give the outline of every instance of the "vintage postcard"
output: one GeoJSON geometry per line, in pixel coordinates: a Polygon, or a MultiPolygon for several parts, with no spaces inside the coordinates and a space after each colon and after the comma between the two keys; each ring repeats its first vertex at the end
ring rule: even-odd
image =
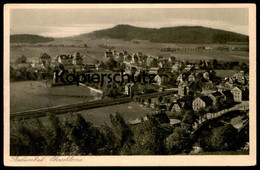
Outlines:
{"type": "Polygon", "coordinates": [[[4,166],[243,166],[256,165],[256,4],[251,4],[49,4],[4,4],[4,166]]]}

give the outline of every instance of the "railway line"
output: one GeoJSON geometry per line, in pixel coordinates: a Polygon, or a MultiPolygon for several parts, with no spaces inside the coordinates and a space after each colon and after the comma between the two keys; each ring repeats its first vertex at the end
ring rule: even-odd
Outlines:
{"type": "MultiPolygon", "coordinates": [[[[63,113],[76,112],[83,110],[91,109],[94,108],[103,107],[113,105],[126,103],[131,101],[131,97],[120,97],[122,98],[114,99],[107,99],[92,101],[85,102],[67,105],[60,106],[56,106],[45,108],[38,109],[25,111],[15,112],[10,114],[10,119],[13,120],[18,118],[19,119],[26,119],[42,117],[47,116],[48,113],[61,114],[63,113]]],[[[148,98],[167,95],[172,94],[177,91],[175,90],[169,90],[165,91],[148,94],[138,95],[134,96],[134,99],[138,97],[139,98],[148,98]]]]}
{"type": "Polygon", "coordinates": [[[128,97],[123,97],[125,98],[113,99],[108,99],[93,101],[80,103],[67,105],[61,106],[57,106],[46,108],[32,110],[26,111],[17,112],[13,113],[10,114],[10,119],[13,120],[16,118],[21,119],[26,119],[42,117],[46,116],[49,113],[60,114],[62,113],[75,112],[83,110],[90,109],[94,108],[107,106],[119,104],[130,102],[132,100],[128,97]]]}

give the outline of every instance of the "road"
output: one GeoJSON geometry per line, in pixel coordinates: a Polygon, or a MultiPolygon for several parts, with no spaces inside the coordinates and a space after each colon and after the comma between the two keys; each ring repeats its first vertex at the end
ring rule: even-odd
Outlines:
{"type": "Polygon", "coordinates": [[[198,123],[195,123],[193,126],[193,133],[198,130],[201,126],[211,120],[218,118],[231,111],[238,110],[249,110],[249,103],[248,101],[244,101],[240,103],[233,106],[233,107],[226,109],[220,111],[215,113],[208,113],[204,115],[204,116],[199,119],[198,123]]]}

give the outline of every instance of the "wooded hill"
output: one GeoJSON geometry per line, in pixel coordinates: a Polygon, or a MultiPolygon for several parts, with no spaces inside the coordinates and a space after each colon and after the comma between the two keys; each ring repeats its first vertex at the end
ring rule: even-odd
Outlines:
{"type": "Polygon", "coordinates": [[[49,37],[45,37],[37,35],[23,34],[18,34],[14,35],[10,35],[10,43],[33,43],[31,44],[36,43],[44,43],[52,41],[54,41],[54,38],[49,37]]]}
{"type": "Polygon", "coordinates": [[[114,27],[107,29],[96,31],[86,35],[90,36],[94,36],[98,38],[102,38],[106,37],[110,38],[128,40],[137,39],[144,40],[148,40],[152,42],[165,43],[172,43],[195,44],[200,44],[219,43],[223,44],[224,43],[228,43],[232,42],[237,43],[239,42],[244,43],[249,43],[249,36],[232,32],[221,30],[209,28],[198,26],[188,26],[170,27],[157,29],[153,28],[144,28],[136,27],[128,25],[118,25],[114,27]]]}

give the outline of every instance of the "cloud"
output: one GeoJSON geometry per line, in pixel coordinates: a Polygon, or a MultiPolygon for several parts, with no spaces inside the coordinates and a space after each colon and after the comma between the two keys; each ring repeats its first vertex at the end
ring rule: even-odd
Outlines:
{"type": "Polygon", "coordinates": [[[248,35],[249,30],[248,23],[248,11],[244,9],[186,9],[188,8],[180,9],[147,9],[143,8],[137,9],[113,9],[109,8],[105,9],[41,9],[14,10],[11,14],[11,34],[18,34],[24,33],[29,34],[37,34],[45,36],[58,37],[64,37],[87,33],[97,30],[109,28],[119,24],[127,24],[140,27],[159,28],[163,27],[186,26],[201,26],[208,27],[230,31],[248,35]]]}

